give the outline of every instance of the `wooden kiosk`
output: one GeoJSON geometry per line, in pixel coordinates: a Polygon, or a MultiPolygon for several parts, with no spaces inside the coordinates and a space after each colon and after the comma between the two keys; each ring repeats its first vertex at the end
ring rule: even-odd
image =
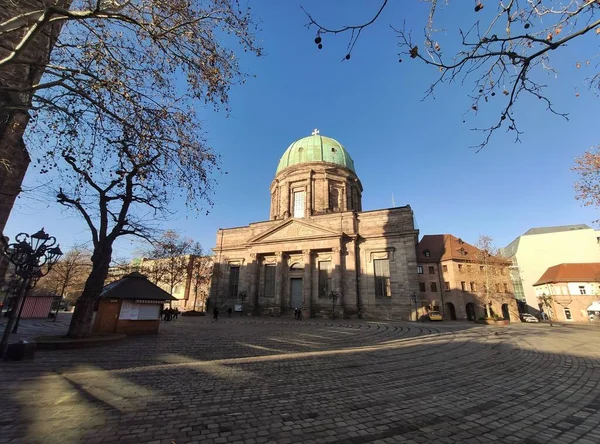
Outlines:
{"type": "Polygon", "coordinates": [[[158,333],[161,308],[165,302],[176,300],[173,296],[151,282],[143,275],[137,272],[133,272],[116,281],[106,285],[101,293],[93,327],[93,334],[105,334],[120,333],[129,335],[158,333]]]}

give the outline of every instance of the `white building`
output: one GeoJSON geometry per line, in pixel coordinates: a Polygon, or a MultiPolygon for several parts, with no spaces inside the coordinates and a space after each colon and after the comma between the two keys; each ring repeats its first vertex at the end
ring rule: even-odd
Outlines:
{"type": "Polygon", "coordinates": [[[534,285],[546,271],[549,267],[564,263],[600,263],[600,232],[584,224],[552,227],[546,227],[532,228],[509,244],[501,253],[513,262],[512,277],[516,298],[522,302],[521,309],[535,314],[539,309],[539,304],[534,285]]]}

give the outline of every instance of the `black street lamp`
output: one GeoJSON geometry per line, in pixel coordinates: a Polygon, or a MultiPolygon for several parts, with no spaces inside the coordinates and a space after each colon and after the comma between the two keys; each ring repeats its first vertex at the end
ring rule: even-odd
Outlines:
{"type": "Polygon", "coordinates": [[[414,303],[415,309],[415,321],[417,321],[419,320],[418,309],[417,300],[418,302],[418,295],[416,292],[412,292],[410,296],[412,303],[414,303]]]}
{"type": "Polygon", "coordinates": [[[332,302],[332,319],[335,319],[335,304],[339,297],[339,293],[336,291],[332,290],[329,295],[330,298],[332,302]]]}
{"type": "Polygon", "coordinates": [[[241,313],[240,311],[240,316],[243,316],[244,310],[244,302],[247,297],[247,293],[246,291],[242,291],[239,293],[239,297],[241,300],[242,304],[241,313]]]}
{"type": "Polygon", "coordinates": [[[16,294],[16,301],[11,312],[0,343],[0,354],[4,357],[10,334],[17,332],[20,319],[28,291],[33,288],[41,277],[46,275],[62,256],[62,252],[56,242],[55,237],[48,235],[43,229],[31,235],[20,233],[15,237],[15,242],[5,246],[4,253],[7,258],[15,267],[15,274],[20,278],[21,282],[16,294]]]}

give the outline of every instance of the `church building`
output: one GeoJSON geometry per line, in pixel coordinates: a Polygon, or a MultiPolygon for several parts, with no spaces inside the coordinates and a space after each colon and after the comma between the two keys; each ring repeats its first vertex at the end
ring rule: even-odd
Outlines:
{"type": "Polygon", "coordinates": [[[418,233],[410,206],[367,211],[362,210],[362,185],[350,155],[338,141],[321,135],[316,129],[311,135],[293,142],[282,155],[270,187],[270,217],[268,221],[255,222],[245,226],[218,230],[214,255],[215,264],[209,308],[231,306],[256,315],[284,315],[300,308],[304,317],[318,317],[331,316],[334,309],[336,316],[406,320],[415,318],[411,295],[418,291],[416,248],[418,233]]]}

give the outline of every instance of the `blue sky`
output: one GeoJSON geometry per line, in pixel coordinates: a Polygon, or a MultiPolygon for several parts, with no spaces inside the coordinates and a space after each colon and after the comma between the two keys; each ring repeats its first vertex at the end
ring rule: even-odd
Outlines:
{"type": "MultiPolygon", "coordinates": [[[[469,129],[489,123],[496,111],[482,109],[478,117],[462,115],[469,106],[470,84],[441,85],[434,98],[421,100],[437,71],[406,57],[399,64],[397,41],[389,23],[401,28],[403,20],[419,34],[427,12],[425,3],[412,1],[413,8],[406,12],[406,2],[393,2],[377,24],[365,32],[354,49],[351,60],[342,62],[347,41],[346,36],[324,36],[322,51],[313,42],[315,31],[304,28],[307,21],[300,4],[328,25],[353,24],[375,13],[375,1],[263,1],[251,2],[262,29],[258,37],[267,54],[262,58],[242,57],[242,68],[256,77],[232,90],[230,116],[207,109],[202,113],[209,142],[222,157],[223,169],[229,174],[220,176],[214,197],[216,204],[208,215],[191,213],[182,205],[176,204],[177,215],[164,225],[199,241],[206,249],[214,246],[217,228],[244,225],[269,218],[269,188],[280,156],[292,141],[310,134],[314,128],[341,142],[352,156],[364,188],[363,205],[364,210],[392,207],[392,194],[397,205],[410,204],[414,210],[421,234],[451,233],[473,243],[481,233],[493,236],[498,246],[504,246],[531,227],[591,222],[599,217],[596,210],[582,208],[574,198],[573,159],[598,142],[598,97],[588,90],[584,80],[592,72],[575,69],[575,62],[597,51],[599,36],[590,35],[553,55],[558,74],[542,74],[544,83],[549,84],[548,95],[559,110],[569,112],[569,123],[547,112],[537,100],[522,100],[517,116],[523,135],[521,144],[514,144],[512,137],[501,133],[478,155],[471,147],[483,136],[469,129]]],[[[55,204],[28,200],[24,197],[19,199],[4,233],[12,237],[19,231],[36,231],[42,225],[65,246],[90,239],[81,221],[55,204]]],[[[475,18],[471,3],[453,2],[443,18],[446,23],[466,25],[475,18]]],[[[118,256],[129,256],[137,247],[136,240],[120,242],[116,250],[118,256]]],[[[34,169],[26,176],[26,186],[32,186],[37,178],[34,169]]],[[[456,36],[456,29],[450,28],[440,41],[456,36]]]]}

